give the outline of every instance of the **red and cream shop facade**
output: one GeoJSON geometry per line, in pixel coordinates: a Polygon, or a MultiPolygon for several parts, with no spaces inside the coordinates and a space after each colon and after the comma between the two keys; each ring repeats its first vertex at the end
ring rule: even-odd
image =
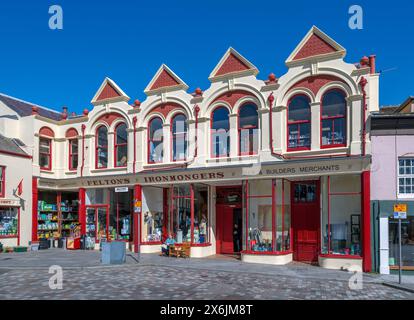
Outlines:
{"type": "MultiPolygon", "coordinates": [[[[103,238],[125,241],[132,250],[149,253],[158,251],[168,235],[174,237],[177,244],[191,243],[191,257],[204,257],[216,254],[240,254],[242,261],[275,264],[286,264],[294,260],[318,264],[322,267],[371,270],[369,194],[369,179],[371,144],[369,136],[369,113],[378,110],[378,88],[379,76],[376,72],[374,56],[364,57],[357,63],[345,63],[346,49],[314,26],[285,61],[288,71],[279,77],[271,73],[265,80],[259,79],[257,67],[231,47],[227,50],[209,76],[210,87],[189,93],[187,84],[163,63],[145,89],[145,100],[129,103],[130,99],[113,80],[106,78],[91,101],[93,108],[80,115],[69,116],[66,108],[62,114],[33,107],[31,111],[2,120],[9,122],[5,128],[23,128],[10,134],[21,139],[32,150],[33,176],[32,240],[69,236],[68,228],[74,220],[80,225],[81,233],[94,240],[96,247],[103,238]]],[[[29,104],[8,98],[5,102],[16,111],[29,104]]]]}
{"type": "MultiPolygon", "coordinates": [[[[186,242],[191,243],[191,257],[200,258],[216,254],[240,254],[243,262],[282,265],[297,261],[315,264],[328,268],[343,268],[362,271],[364,258],[370,259],[369,218],[369,176],[370,158],[357,156],[331,159],[303,160],[276,163],[263,163],[252,166],[238,166],[216,169],[176,169],[165,171],[131,175],[62,180],[58,182],[40,179],[39,187],[49,189],[79,190],[81,202],[89,191],[123,188],[133,190],[131,201],[133,205],[132,212],[133,227],[130,248],[141,253],[155,253],[161,250],[161,245],[169,234],[173,235],[178,244],[186,242]],[[239,234],[234,236],[235,228],[239,234]]],[[[87,212],[81,204],[80,224],[86,225],[87,212]]]]}

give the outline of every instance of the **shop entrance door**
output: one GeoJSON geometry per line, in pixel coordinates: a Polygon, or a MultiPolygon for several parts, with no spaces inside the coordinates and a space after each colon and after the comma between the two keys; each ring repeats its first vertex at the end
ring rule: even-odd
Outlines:
{"type": "Polygon", "coordinates": [[[233,212],[234,208],[229,205],[216,205],[217,229],[217,237],[216,242],[217,246],[216,250],[218,254],[231,254],[234,252],[233,243],[233,212]]]}
{"type": "Polygon", "coordinates": [[[86,206],[86,235],[92,238],[94,238],[96,243],[98,243],[102,240],[110,239],[109,236],[109,228],[108,230],[109,222],[109,205],[96,205],[92,206],[86,206]]]}
{"type": "Polygon", "coordinates": [[[242,229],[242,189],[238,186],[233,187],[217,187],[216,190],[216,254],[232,254],[240,252],[242,245],[242,235],[241,237],[242,229]],[[238,226],[236,235],[234,235],[235,225],[238,226]]]}
{"type": "Polygon", "coordinates": [[[313,181],[309,182],[298,182],[292,183],[291,197],[292,209],[293,253],[294,260],[309,263],[317,263],[318,259],[320,227],[320,214],[319,191],[319,181],[313,181]]]}

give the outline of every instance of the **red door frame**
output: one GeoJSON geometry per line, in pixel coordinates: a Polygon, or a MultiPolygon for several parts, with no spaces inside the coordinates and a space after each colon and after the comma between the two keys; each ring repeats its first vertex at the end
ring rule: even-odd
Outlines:
{"type": "Polygon", "coordinates": [[[97,225],[98,221],[98,209],[103,208],[107,209],[106,210],[106,236],[108,241],[112,241],[111,240],[109,236],[109,225],[110,205],[108,204],[103,204],[99,205],[86,205],[85,208],[86,213],[89,208],[96,210],[95,211],[95,242],[99,244],[98,235],[97,225]]]}
{"type": "MultiPolygon", "coordinates": [[[[295,258],[296,243],[295,232],[295,222],[294,224],[295,216],[294,209],[295,205],[294,198],[294,189],[296,184],[303,184],[316,183],[316,200],[312,204],[316,203],[318,206],[318,217],[317,222],[318,220],[317,235],[317,255],[319,255],[321,247],[321,225],[320,216],[321,216],[320,211],[321,207],[320,200],[320,192],[321,190],[320,185],[321,185],[320,180],[297,181],[291,181],[291,231],[292,229],[291,236],[291,247],[295,261],[297,261],[295,258]]],[[[304,203],[307,204],[309,203],[304,203]]]]}

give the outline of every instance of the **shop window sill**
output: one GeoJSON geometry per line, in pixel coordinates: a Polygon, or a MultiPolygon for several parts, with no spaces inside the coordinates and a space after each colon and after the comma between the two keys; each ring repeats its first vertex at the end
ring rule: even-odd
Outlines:
{"type": "Polygon", "coordinates": [[[356,259],[361,260],[364,259],[360,256],[350,255],[330,254],[320,254],[319,257],[322,258],[339,259],[356,259]]]}
{"type": "Polygon", "coordinates": [[[334,154],[341,153],[346,153],[350,150],[349,149],[348,147],[331,147],[329,148],[323,147],[316,149],[289,149],[286,151],[286,155],[291,155],[289,156],[298,155],[310,155],[308,156],[314,155],[325,154],[336,153],[334,154]]]}
{"type": "Polygon", "coordinates": [[[277,256],[281,256],[288,255],[293,253],[293,251],[276,252],[270,251],[256,251],[244,250],[246,251],[241,251],[241,254],[259,255],[264,255],[277,256]]]}
{"type": "Polygon", "coordinates": [[[95,169],[91,170],[91,173],[95,173],[108,172],[120,172],[125,171],[126,173],[127,169],[126,167],[119,167],[121,168],[117,167],[119,168],[107,168],[95,169]]]}
{"type": "MultiPolygon", "coordinates": [[[[409,271],[414,271],[414,266],[404,266],[403,265],[402,270],[409,271]]],[[[389,266],[390,270],[399,270],[399,267],[397,266],[390,266],[390,268],[389,266]]]]}
{"type": "Polygon", "coordinates": [[[156,241],[152,242],[141,242],[140,245],[160,245],[163,243],[160,241],[156,241]]]}
{"type": "Polygon", "coordinates": [[[18,237],[18,235],[7,235],[9,236],[0,235],[0,239],[17,239],[18,237]]]}
{"type": "MultiPolygon", "coordinates": [[[[192,246],[190,247],[206,247],[211,246],[211,243],[207,243],[199,244],[194,243],[190,245],[192,246]]],[[[188,244],[186,243],[175,243],[174,245],[178,247],[185,245],[183,244],[188,244]]]]}

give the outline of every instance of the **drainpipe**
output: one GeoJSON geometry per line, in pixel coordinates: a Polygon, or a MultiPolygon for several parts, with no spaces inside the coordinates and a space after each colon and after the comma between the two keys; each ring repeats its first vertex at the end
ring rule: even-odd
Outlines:
{"type": "Polygon", "coordinates": [[[195,111],[195,146],[194,157],[195,159],[198,155],[198,117],[200,110],[199,106],[197,104],[194,109],[195,111]]]}
{"type": "Polygon", "coordinates": [[[82,133],[82,158],[81,173],[81,177],[83,177],[83,173],[85,160],[84,152],[85,148],[85,133],[86,125],[84,124],[83,123],[81,127],[82,133]]]}
{"type": "Polygon", "coordinates": [[[367,107],[366,100],[366,91],[365,89],[368,82],[367,81],[364,77],[362,77],[359,83],[359,86],[360,84],[363,95],[363,119],[362,138],[362,155],[365,156],[366,154],[366,111],[367,107]]]}
{"type": "Polygon", "coordinates": [[[133,118],[133,140],[134,146],[133,150],[134,154],[133,159],[133,174],[137,173],[136,172],[136,130],[137,118],[135,115],[133,118]]]}

